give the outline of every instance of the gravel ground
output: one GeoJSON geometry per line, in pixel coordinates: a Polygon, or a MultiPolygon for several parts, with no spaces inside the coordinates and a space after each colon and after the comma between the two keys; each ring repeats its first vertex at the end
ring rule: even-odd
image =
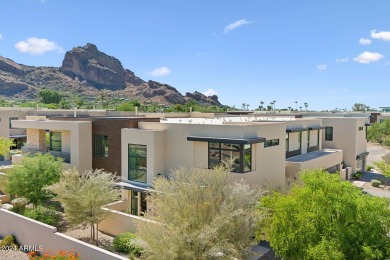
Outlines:
{"type": "Polygon", "coordinates": [[[29,259],[26,253],[19,251],[0,251],[0,259],[3,260],[27,260],[29,259]]]}

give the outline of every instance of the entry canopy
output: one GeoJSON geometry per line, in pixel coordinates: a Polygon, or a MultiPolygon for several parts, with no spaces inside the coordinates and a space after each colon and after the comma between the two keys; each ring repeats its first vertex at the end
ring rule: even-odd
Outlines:
{"type": "Polygon", "coordinates": [[[248,144],[261,143],[266,141],[266,138],[262,137],[246,138],[240,139],[234,138],[230,138],[210,137],[190,136],[188,136],[187,139],[187,141],[191,141],[208,142],[225,143],[234,144],[248,144]]]}
{"type": "Polygon", "coordinates": [[[122,181],[115,184],[127,190],[130,190],[138,192],[149,192],[153,190],[152,187],[146,185],[131,183],[122,181]]]}

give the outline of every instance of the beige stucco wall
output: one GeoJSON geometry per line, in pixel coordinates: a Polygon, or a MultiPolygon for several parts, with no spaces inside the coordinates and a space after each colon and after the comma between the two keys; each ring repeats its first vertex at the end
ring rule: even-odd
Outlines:
{"type": "Polygon", "coordinates": [[[105,250],[82,241],[63,234],[58,232],[56,228],[28,218],[4,209],[0,209],[0,223],[6,223],[6,225],[0,225],[0,236],[13,235],[17,238],[18,243],[22,245],[38,246],[42,246],[44,251],[48,251],[55,252],[59,250],[68,251],[76,251],[79,255],[80,259],[87,260],[105,259],[106,260],[126,260],[127,258],[121,256],[105,250]]]}
{"type": "Polygon", "coordinates": [[[313,169],[317,168],[326,169],[336,165],[340,165],[343,159],[343,151],[341,150],[324,150],[329,152],[331,153],[324,156],[320,156],[311,160],[309,160],[301,162],[296,162],[286,161],[286,177],[289,178],[295,178],[298,176],[298,172],[308,169],[313,169]]]}
{"type": "Polygon", "coordinates": [[[133,128],[129,129],[122,129],[121,136],[122,144],[121,142],[122,170],[121,175],[123,180],[128,180],[128,144],[138,144],[147,146],[147,183],[151,184],[154,179],[159,173],[163,174],[165,171],[165,156],[166,152],[165,147],[165,130],[141,130],[133,128]]]}
{"type": "Polygon", "coordinates": [[[29,143],[36,138],[36,133],[41,133],[43,135],[39,138],[39,142],[42,141],[45,130],[56,131],[63,133],[62,138],[62,144],[63,152],[70,152],[71,158],[70,166],[75,167],[79,172],[83,172],[92,168],[92,123],[88,121],[71,121],[37,120],[17,120],[12,123],[13,127],[24,128],[28,129],[27,143],[29,143]]]}
{"type": "Polygon", "coordinates": [[[323,130],[322,140],[323,144],[323,148],[338,149],[343,150],[343,155],[344,167],[348,166],[352,167],[352,173],[356,172],[356,156],[363,153],[367,151],[367,143],[365,135],[365,126],[366,118],[345,118],[322,118],[323,126],[328,126],[333,127],[333,141],[325,141],[325,130],[323,130]],[[357,127],[363,127],[363,130],[359,131],[357,127]]]}
{"type": "Polygon", "coordinates": [[[8,137],[11,135],[21,135],[26,133],[27,132],[23,129],[10,129],[9,126],[9,118],[14,118],[25,119],[28,112],[24,111],[20,111],[22,110],[8,108],[8,109],[2,108],[4,109],[0,109],[0,137],[8,137]]]}
{"type": "Polygon", "coordinates": [[[197,142],[187,141],[187,136],[195,136],[229,138],[243,138],[264,137],[268,139],[279,139],[280,143],[279,146],[264,148],[264,143],[253,144],[252,149],[252,172],[242,174],[240,173],[232,173],[235,178],[245,180],[249,183],[254,185],[263,183],[266,180],[284,182],[285,132],[286,131],[285,124],[280,122],[249,124],[229,125],[230,124],[218,125],[192,124],[161,123],[139,122],[139,129],[122,129],[122,177],[127,177],[127,147],[128,143],[144,144],[148,145],[148,184],[152,181],[153,176],[156,176],[156,167],[153,173],[149,173],[149,162],[158,158],[165,158],[165,164],[154,162],[164,168],[163,174],[168,174],[174,169],[181,167],[192,169],[196,167],[203,168],[208,168],[208,146],[206,142],[197,142]],[[149,150],[156,151],[160,151],[149,158],[149,150]],[[165,131],[161,134],[155,137],[156,130],[165,131]],[[160,148],[156,149],[149,147],[158,144],[160,148]],[[161,137],[164,141],[157,142],[161,137]]]}

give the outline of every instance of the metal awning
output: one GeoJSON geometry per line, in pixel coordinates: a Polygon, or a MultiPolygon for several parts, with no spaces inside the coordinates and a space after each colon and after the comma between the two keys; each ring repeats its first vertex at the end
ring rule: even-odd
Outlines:
{"type": "Polygon", "coordinates": [[[362,153],[356,156],[356,159],[359,159],[364,157],[368,155],[369,153],[370,152],[365,152],[363,153],[362,153]]]}
{"type": "Polygon", "coordinates": [[[20,138],[25,138],[28,136],[26,135],[10,135],[9,138],[17,139],[20,138]]]}
{"type": "Polygon", "coordinates": [[[365,123],[365,126],[371,126],[373,124],[369,123],[365,123]]]}
{"type": "Polygon", "coordinates": [[[286,129],[287,134],[288,133],[292,133],[304,131],[308,130],[308,128],[294,128],[290,129],[286,129]]]}
{"type": "Polygon", "coordinates": [[[151,187],[147,185],[138,184],[121,181],[115,184],[127,190],[130,190],[138,192],[148,192],[153,191],[152,187],[151,187]]]}
{"type": "Polygon", "coordinates": [[[248,144],[261,143],[266,141],[266,138],[262,137],[248,138],[239,139],[235,138],[230,138],[210,137],[206,137],[192,136],[188,136],[187,139],[187,141],[191,141],[210,142],[222,143],[237,144],[248,144]]]}
{"type": "Polygon", "coordinates": [[[324,126],[312,126],[314,127],[309,127],[309,130],[319,130],[327,128],[324,126]]]}

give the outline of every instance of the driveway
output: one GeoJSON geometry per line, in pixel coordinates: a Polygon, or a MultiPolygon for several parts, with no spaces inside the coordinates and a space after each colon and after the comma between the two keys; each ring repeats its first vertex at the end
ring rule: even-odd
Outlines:
{"type": "Polygon", "coordinates": [[[377,144],[368,143],[367,146],[367,150],[369,153],[369,155],[367,157],[367,165],[373,166],[373,162],[376,161],[378,161],[382,159],[381,157],[385,155],[390,152],[390,150],[386,147],[381,146],[377,144]]]}

